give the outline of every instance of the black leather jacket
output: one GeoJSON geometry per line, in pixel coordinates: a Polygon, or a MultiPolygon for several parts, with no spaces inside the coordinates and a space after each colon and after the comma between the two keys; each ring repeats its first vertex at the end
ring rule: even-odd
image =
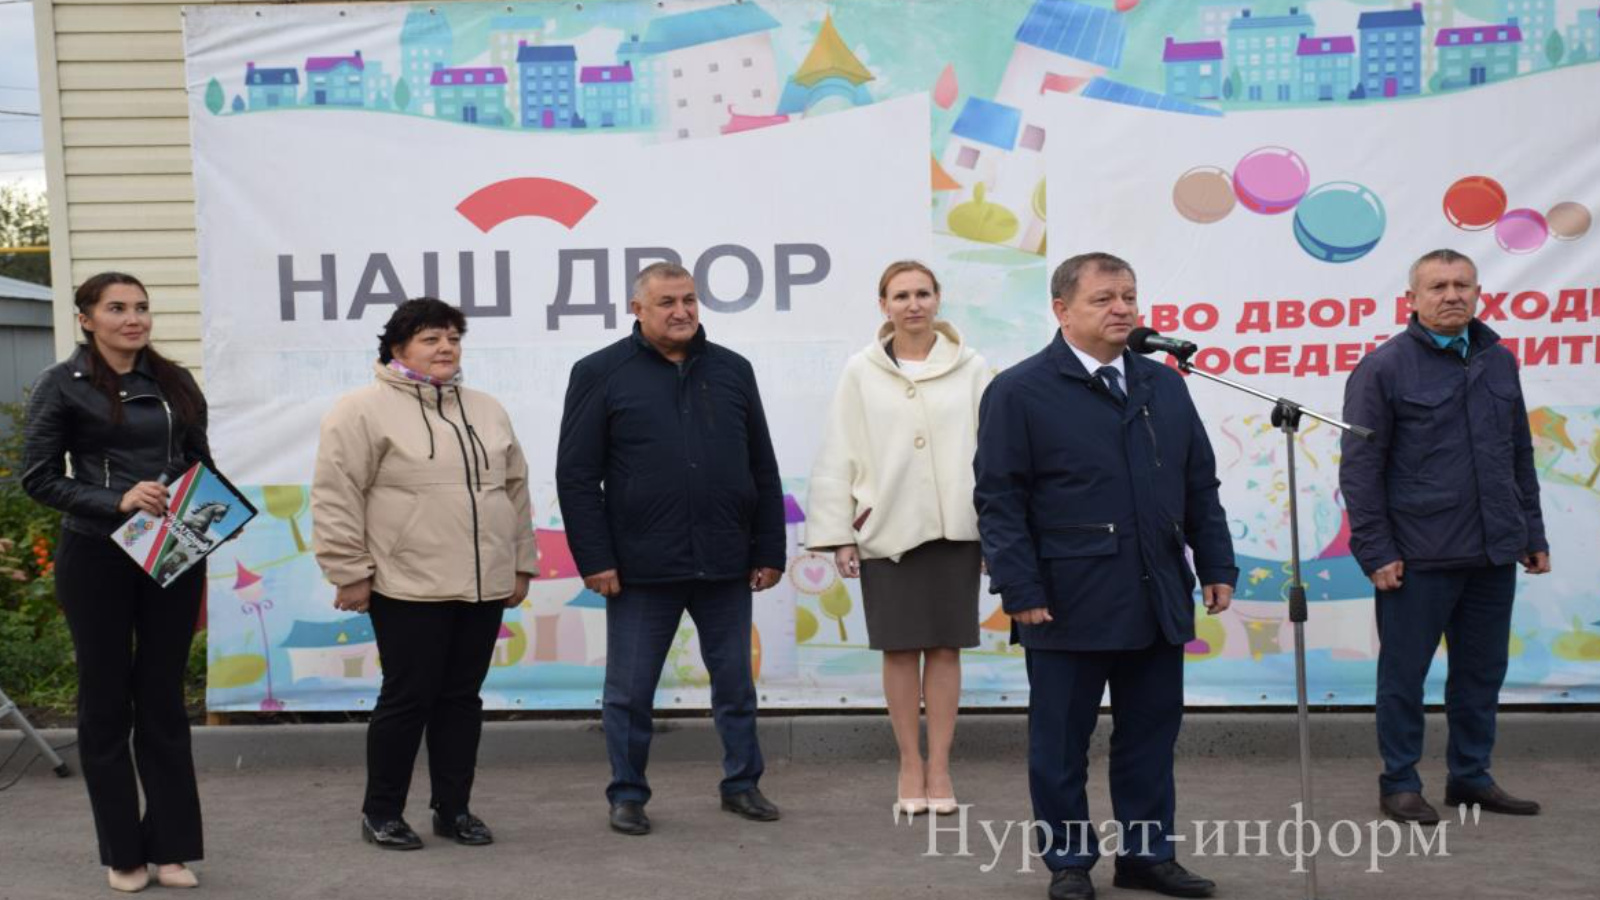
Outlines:
{"type": "Polygon", "coordinates": [[[133,371],[119,377],[124,421],[113,425],[108,399],[91,383],[89,352],[81,345],[68,360],[45,369],[35,384],[27,408],[22,483],[25,492],[36,501],[64,512],[63,527],[78,533],[107,536],[129,516],[117,510],[123,494],[137,482],[158,479],[163,473],[173,480],[198,460],[214,469],[206,436],[206,417],[203,397],[199,422],[186,424],[178,419],[141,354],[133,371]]]}

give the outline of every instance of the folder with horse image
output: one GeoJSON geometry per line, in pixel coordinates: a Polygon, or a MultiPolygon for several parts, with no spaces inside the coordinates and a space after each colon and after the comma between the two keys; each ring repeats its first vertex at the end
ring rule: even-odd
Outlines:
{"type": "Polygon", "coordinates": [[[172,485],[167,513],[158,517],[142,511],[136,513],[111,535],[124,551],[163,587],[167,586],[241,529],[257,515],[257,509],[226,478],[197,462],[172,485]]]}

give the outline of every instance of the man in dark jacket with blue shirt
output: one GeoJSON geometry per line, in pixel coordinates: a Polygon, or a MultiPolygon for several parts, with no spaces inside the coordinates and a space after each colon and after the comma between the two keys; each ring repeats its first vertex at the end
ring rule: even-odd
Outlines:
{"type": "Polygon", "coordinates": [[[725,749],[722,807],[754,821],[776,821],[780,812],[756,787],[764,768],[756,734],[757,697],[751,670],[752,593],[774,586],[785,563],[785,525],[779,472],[752,368],[742,356],[707,341],[699,322],[695,285],[690,273],[674,263],[654,263],[635,281],[631,308],[637,319],[633,334],[577,362],[570,376],[559,440],[556,484],[570,547],[586,586],[607,598],[607,653],[602,722],[613,776],[607,791],[612,829],[626,834],[645,835],[651,828],[643,809],[651,794],[645,774],[652,732],[652,706],[663,665],[686,610],[695,624],[711,683],[713,716],[725,749]]]}
{"type": "Polygon", "coordinates": [[[1529,424],[1515,359],[1491,329],[1474,318],[1480,295],[1476,266],[1454,250],[1436,250],[1420,258],[1412,267],[1408,295],[1414,310],[1407,328],[1364,358],[1346,382],[1344,419],[1374,430],[1370,442],[1345,437],[1339,481],[1350,519],[1352,553],[1376,586],[1375,610],[1381,643],[1375,713],[1384,772],[1380,779],[1380,807],[1395,820],[1435,824],[1439,813],[1423,798],[1416,764],[1424,747],[1424,679],[1442,637],[1447,638],[1450,661],[1446,693],[1449,727],[1447,804],[1478,804],[1491,811],[1533,816],[1540,805],[1508,795],[1489,775],[1499,692],[1506,673],[1516,562],[1533,575],[1550,571],[1529,424]]]}
{"type": "Polygon", "coordinates": [[[1175,861],[1173,753],[1183,710],[1183,645],[1194,638],[1195,580],[1184,551],[1192,547],[1206,611],[1213,615],[1229,607],[1238,573],[1209,441],[1179,373],[1125,350],[1138,316],[1135,276],[1129,264],[1109,254],[1093,253],[1067,259],[1052,275],[1053,308],[1062,328],[1046,349],[997,376],[981,402],[975,492],[983,550],[992,583],[1025,649],[1029,684],[1029,784],[1045,862],[1053,872],[1049,896],[1058,900],[1094,897],[1089,872],[1100,850],[1086,801],[1087,750],[1105,688],[1110,685],[1113,710],[1110,781],[1115,816],[1122,829],[1124,854],[1116,860],[1115,885],[1190,897],[1210,896],[1216,886],[1175,861]]]}

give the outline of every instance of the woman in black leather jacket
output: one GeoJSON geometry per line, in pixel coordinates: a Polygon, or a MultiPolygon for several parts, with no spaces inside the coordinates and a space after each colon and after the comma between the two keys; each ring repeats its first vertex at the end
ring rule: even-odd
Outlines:
{"type": "Polygon", "coordinates": [[[162,885],[191,888],[198,882],[184,863],[202,857],[201,819],[182,684],[203,592],[205,565],[199,564],[162,589],[110,537],[138,509],[160,516],[167,508],[167,483],[201,460],[210,466],[204,398],[190,373],[150,348],[151,318],[147,293],[136,277],[106,272],[84,282],[74,298],[85,340],[68,360],[44,370],[33,389],[27,410],[23,486],[33,499],[65,513],[55,559],[56,592],[74,640],[78,671],[78,732],[80,760],[93,811],[101,857],[113,889],[136,892],[149,884],[151,863],[162,885]],[[146,800],[141,818],[139,795],[141,786],[146,800]]]}

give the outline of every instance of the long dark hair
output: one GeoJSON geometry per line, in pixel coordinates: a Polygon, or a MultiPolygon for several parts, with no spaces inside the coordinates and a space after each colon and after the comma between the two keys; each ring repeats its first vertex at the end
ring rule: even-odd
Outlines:
{"type": "MultiPolygon", "coordinates": [[[[177,418],[186,425],[199,421],[203,402],[186,371],[148,345],[140,353],[177,418]]],[[[120,425],[123,418],[118,375],[99,351],[93,333],[83,329],[86,346],[91,361],[90,370],[90,383],[105,396],[110,404],[112,421],[120,425]]],[[[117,272],[102,272],[86,280],[75,292],[74,302],[79,314],[90,316],[107,288],[116,285],[134,286],[148,298],[148,291],[140,280],[129,274],[117,272]]]]}

